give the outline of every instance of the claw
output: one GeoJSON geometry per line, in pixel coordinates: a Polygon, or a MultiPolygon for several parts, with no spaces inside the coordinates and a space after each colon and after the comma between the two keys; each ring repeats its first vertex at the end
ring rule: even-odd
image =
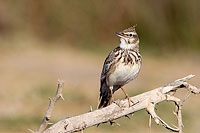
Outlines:
{"type": "Polygon", "coordinates": [[[133,106],[134,105],[136,104],[129,98],[131,97],[127,97],[129,105],[129,107],[133,106]],[[132,105],[131,104],[132,102],[132,105]]]}
{"type": "Polygon", "coordinates": [[[117,100],[112,103],[114,103],[119,107],[121,108],[122,106],[120,102],[120,100],[117,100]]]}
{"type": "Polygon", "coordinates": [[[131,107],[139,103],[139,101],[135,102],[130,99],[130,97],[125,97],[128,99],[129,107],[131,107]],[[132,104],[131,105],[131,103],[132,103],[132,104]]]}
{"type": "Polygon", "coordinates": [[[121,87],[122,90],[126,96],[125,98],[128,99],[129,107],[133,106],[138,103],[140,102],[136,102],[136,103],[132,101],[124,89],[121,87]],[[131,104],[132,102],[132,106],[131,104]]]}

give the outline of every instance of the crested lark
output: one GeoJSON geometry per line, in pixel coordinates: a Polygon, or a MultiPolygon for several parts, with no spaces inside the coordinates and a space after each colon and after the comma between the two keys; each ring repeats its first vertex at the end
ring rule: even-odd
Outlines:
{"type": "Polygon", "coordinates": [[[100,78],[101,83],[100,90],[100,99],[98,107],[99,108],[105,107],[109,105],[111,100],[113,97],[114,92],[121,88],[124,93],[128,99],[129,105],[130,107],[130,99],[128,95],[124,89],[122,88],[123,86],[131,81],[136,78],[140,70],[142,63],[142,57],[139,52],[139,39],[135,29],[136,25],[135,25],[131,27],[122,31],[123,32],[116,32],[116,34],[120,39],[120,45],[113,50],[107,57],[105,60],[101,75],[101,80],[100,78]]]}

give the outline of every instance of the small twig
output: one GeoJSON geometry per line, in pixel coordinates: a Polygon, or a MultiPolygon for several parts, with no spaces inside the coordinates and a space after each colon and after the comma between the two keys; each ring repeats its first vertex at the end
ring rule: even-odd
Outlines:
{"type": "Polygon", "coordinates": [[[126,118],[131,119],[128,115],[125,115],[126,118]]]}
{"type": "Polygon", "coordinates": [[[182,102],[179,98],[169,95],[167,95],[167,100],[169,101],[173,101],[175,103],[176,107],[176,111],[174,113],[177,119],[178,123],[178,125],[179,133],[182,133],[182,129],[183,125],[182,120],[182,116],[181,112],[183,101],[182,102]]]}
{"type": "Polygon", "coordinates": [[[120,126],[120,124],[116,122],[115,123],[112,119],[112,122],[111,120],[109,121],[110,125],[117,124],[115,125],[120,126]]]}
{"type": "Polygon", "coordinates": [[[149,119],[149,128],[151,128],[152,116],[150,114],[149,119]]]}
{"type": "Polygon", "coordinates": [[[178,123],[179,133],[182,133],[183,124],[182,121],[182,115],[181,111],[182,107],[182,103],[180,102],[176,102],[177,112],[177,117],[178,123]]]}
{"type": "Polygon", "coordinates": [[[47,110],[43,120],[39,128],[36,132],[37,133],[41,133],[45,130],[48,125],[49,123],[50,125],[49,121],[51,117],[55,104],[59,98],[62,98],[64,100],[63,96],[62,95],[63,90],[64,82],[63,80],[58,80],[58,85],[56,93],[53,98],[51,98],[49,97],[50,102],[47,110]]]}
{"type": "Polygon", "coordinates": [[[30,132],[35,133],[33,130],[29,129],[28,129],[30,132]]]}
{"type": "Polygon", "coordinates": [[[90,106],[90,111],[88,112],[92,112],[93,110],[91,104],[90,106]]]}

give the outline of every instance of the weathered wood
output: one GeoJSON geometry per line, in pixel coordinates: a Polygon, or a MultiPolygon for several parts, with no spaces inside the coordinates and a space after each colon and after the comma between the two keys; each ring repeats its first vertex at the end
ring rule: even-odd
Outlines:
{"type": "Polygon", "coordinates": [[[136,104],[130,107],[129,106],[128,101],[127,99],[123,100],[118,100],[106,107],[101,109],[95,110],[94,111],[69,118],[67,118],[56,123],[49,128],[44,131],[44,133],[65,133],[79,131],[83,130],[86,128],[107,122],[111,122],[111,121],[135,112],[141,110],[146,109],[151,116],[151,118],[153,118],[157,124],[161,125],[167,129],[171,131],[182,133],[182,118],[181,113],[182,101],[173,95],[175,94],[177,89],[184,88],[188,90],[188,91],[192,93],[198,94],[200,93],[200,89],[196,88],[198,87],[193,86],[186,82],[187,81],[193,77],[194,77],[194,75],[190,75],[188,76],[169,83],[163,86],[147,92],[138,95],[130,98],[132,102],[133,100],[136,104]],[[177,109],[175,113],[177,117],[178,122],[178,126],[177,129],[172,128],[159,117],[157,115],[154,110],[155,104],[159,103],[164,101],[172,101],[176,104],[177,109]]]}
{"type": "Polygon", "coordinates": [[[53,98],[49,98],[50,102],[48,108],[41,124],[39,128],[36,132],[36,133],[40,133],[44,132],[44,131],[48,125],[49,123],[49,121],[52,115],[55,104],[57,101],[58,100],[61,98],[64,100],[63,96],[62,95],[64,83],[64,81],[60,80],[58,80],[58,85],[56,93],[54,97],[53,98]]]}

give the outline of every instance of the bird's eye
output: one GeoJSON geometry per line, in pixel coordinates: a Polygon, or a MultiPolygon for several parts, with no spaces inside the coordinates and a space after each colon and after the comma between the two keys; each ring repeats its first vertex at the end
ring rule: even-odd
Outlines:
{"type": "Polygon", "coordinates": [[[132,35],[134,34],[129,34],[130,37],[134,36],[132,35]]]}

